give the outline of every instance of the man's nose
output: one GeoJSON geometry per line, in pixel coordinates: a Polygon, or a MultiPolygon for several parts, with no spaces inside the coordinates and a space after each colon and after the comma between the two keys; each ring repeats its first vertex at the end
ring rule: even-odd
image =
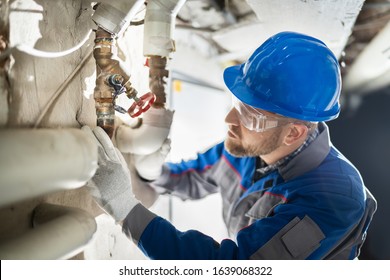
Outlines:
{"type": "Polygon", "coordinates": [[[225,118],[225,122],[229,125],[238,126],[240,125],[239,118],[238,118],[236,109],[233,106],[228,113],[225,118]]]}

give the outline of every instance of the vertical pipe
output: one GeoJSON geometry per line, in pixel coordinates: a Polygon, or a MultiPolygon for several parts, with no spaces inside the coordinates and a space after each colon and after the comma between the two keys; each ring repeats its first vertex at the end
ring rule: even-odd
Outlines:
{"type": "Polygon", "coordinates": [[[173,33],[176,15],[185,2],[185,0],[154,0],[148,2],[145,17],[144,40],[144,48],[143,50],[144,56],[150,56],[155,55],[163,57],[167,57],[175,50],[175,46],[173,38],[173,33]]]}
{"type": "Polygon", "coordinates": [[[178,12],[185,2],[185,0],[154,0],[149,2],[146,11],[145,17],[144,40],[144,48],[143,52],[145,56],[149,57],[149,85],[152,93],[156,96],[156,100],[152,106],[156,108],[164,108],[166,103],[165,80],[168,76],[170,72],[166,69],[167,63],[167,59],[171,53],[175,51],[175,43],[173,38],[173,34],[175,22],[175,18],[178,12]]]}
{"type": "Polygon", "coordinates": [[[156,56],[154,55],[149,57],[149,86],[152,93],[156,96],[156,100],[153,105],[153,107],[158,108],[164,108],[166,101],[166,95],[165,91],[166,83],[165,78],[169,77],[169,72],[166,68],[167,64],[167,57],[156,56]]]}
{"type": "MultiPolygon", "coordinates": [[[[5,126],[8,120],[8,98],[10,87],[8,77],[8,72],[9,68],[10,60],[8,56],[7,56],[0,59],[0,127],[5,126]]],[[[0,0],[0,57],[7,49],[9,45],[9,0],[0,0]]]]}
{"type": "Polygon", "coordinates": [[[103,128],[111,139],[114,131],[115,119],[115,111],[113,103],[113,88],[108,83],[107,79],[113,67],[119,63],[116,57],[116,52],[117,52],[115,44],[116,43],[115,36],[112,34],[99,27],[96,32],[95,44],[93,54],[96,61],[96,85],[94,91],[95,104],[97,117],[97,125],[103,128]]]}
{"type": "Polygon", "coordinates": [[[130,80],[130,75],[120,59],[118,59],[115,35],[110,33],[99,27],[96,31],[95,45],[94,48],[93,53],[96,63],[96,85],[94,91],[95,104],[97,117],[97,125],[103,128],[111,139],[115,126],[114,87],[108,82],[113,75],[117,76],[120,83],[126,90],[126,95],[130,98],[136,97],[138,93],[136,89],[132,87],[130,80]]]}

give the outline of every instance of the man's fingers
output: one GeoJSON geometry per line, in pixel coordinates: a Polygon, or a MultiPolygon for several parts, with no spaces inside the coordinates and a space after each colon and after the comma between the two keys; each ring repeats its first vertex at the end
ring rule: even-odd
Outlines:
{"type": "Polygon", "coordinates": [[[109,159],[116,162],[120,162],[120,159],[119,159],[114,146],[111,140],[107,134],[102,128],[98,127],[97,127],[93,129],[93,132],[97,140],[103,148],[105,152],[109,159]]]}

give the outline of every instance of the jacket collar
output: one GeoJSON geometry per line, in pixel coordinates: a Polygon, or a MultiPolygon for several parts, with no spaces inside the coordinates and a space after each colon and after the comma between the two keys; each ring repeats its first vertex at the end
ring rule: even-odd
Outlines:
{"type": "Polygon", "coordinates": [[[315,140],[300,153],[295,157],[289,161],[286,165],[278,168],[279,173],[283,178],[286,181],[290,180],[303,174],[319,166],[329,153],[331,148],[331,144],[329,134],[329,130],[327,126],[323,121],[318,124],[319,134],[315,140]]]}

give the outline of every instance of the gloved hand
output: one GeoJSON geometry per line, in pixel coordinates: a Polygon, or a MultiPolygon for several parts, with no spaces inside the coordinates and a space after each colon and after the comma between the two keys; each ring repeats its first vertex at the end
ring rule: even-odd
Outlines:
{"type": "Polygon", "coordinates": [[[162,171],[162,167],[169,152],[171,148],[171,142],[168,137],[163,143],[161,147],[156,152],[146,155],[140,155],[134,154],[134,166],[139,176],[147,180],[152,181],[157,179],[161,175],[162,171]]]}
{"type": "Polygon", "coordinates": [[[93,139],[95,140],[98,146],[98,168],[92,179],[92,184],[89,184],[93,196],[101,207],[118,222],[122,221],[139,201],[135,198],[133,193],[129,170],[125,161],[121,153],[116,149],[108,136],[102,128],[97,127],[92,130],[87,126],[83,126],[81,129],[93,139]]]}
{"type": "Polygon", "coordinates": [[[149,182],[141,178],[135,168],[134,161],[134,154],[127,153],[123,155],[128,165],[131,177],[132,185],[132,190],[135,196],[146,208],[150,208],[157,200],[159,195],[157,191],[151,186],[150,186],[149,182]]]}

